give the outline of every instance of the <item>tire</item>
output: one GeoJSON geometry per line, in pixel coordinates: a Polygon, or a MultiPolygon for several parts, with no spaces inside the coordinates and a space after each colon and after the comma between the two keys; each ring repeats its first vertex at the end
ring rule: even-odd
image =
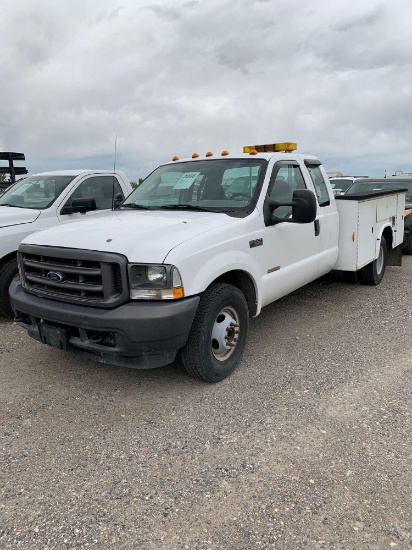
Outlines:
{"type": "Polygon", "coordinates": [[[190,375],[208,382],[219,382],[231,374],[237,367],[241,359],[247,339],[249,320],[249,312],[245,297],[239,289],[229,284],[215,283],[208,288],[201,298],[195,318],[185,346],[179,354],[184,367],[190,375]]]}
{"type": "Polygon", "coordinates": [[[380,243],[380,249],[378,258],[373,261],[361,269],[358,273],[358,279],[361,284],[370,285],[374,286],[379,285],[383,278],[386,269],[387,255],[387,247],[386,242],[384,237],[382,235],[380,243]]]}
{"type": "Polygon", "coordinates": [[[0,315],[10,318],[14,318],[14,312],[11,306],[9,295],[9,289],[10,285],[14,278],[19,276],[16,257],[10,259],[0,266],[0,315]]]}

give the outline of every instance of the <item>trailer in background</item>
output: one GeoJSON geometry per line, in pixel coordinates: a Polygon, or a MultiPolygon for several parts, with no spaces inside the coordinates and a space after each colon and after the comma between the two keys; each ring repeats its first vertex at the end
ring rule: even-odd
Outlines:
{"type": "Polygon", "coordinates": [[[0,152],[0,161],[8,161],[8,166],[0,166],[0,174],[10,174],[10,179],[7,181],[0,181],[0,193],[6,189],[16,181],[16,175],[26,175],[29,171],[24,167],[14,167],[14,161],[24,161],[26,156],[22,153],[8,152],[0,152]]]}

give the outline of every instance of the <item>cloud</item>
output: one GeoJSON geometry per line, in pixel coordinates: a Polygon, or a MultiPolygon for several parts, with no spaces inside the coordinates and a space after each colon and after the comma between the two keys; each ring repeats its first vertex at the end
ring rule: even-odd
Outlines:
{"type": "Polygon", "coordinates": [[[412,155],[410,151],[412,90],[409,81],[412,56],[408,19],[412,16],[409,0],[393,0],[390,5],[375,0],[330,2],[326,0],[250,1],[245,0],[165,1],[61,0],[57,3],[3,0],[4,22],[0,39],[0,149],[24,151],[30,171],[78,166],[110,167],[113,157],[114,136],[117,132],[119,163],[131,178],[142,176],[177,153],[181,157],[210,149],[239,151],[248,142],[298,141],[299,149],[319,156],[323,160],[346,165],[365,173],[384,163],[412,172],[412,155]]]}

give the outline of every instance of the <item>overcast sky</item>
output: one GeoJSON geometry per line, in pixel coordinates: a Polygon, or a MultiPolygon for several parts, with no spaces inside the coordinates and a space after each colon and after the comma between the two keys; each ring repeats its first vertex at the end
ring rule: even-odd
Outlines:
{"type": "Polygon", "coordinates": [[[24,152],[29,173],[66,168],[113,168],[115,134],[117,133],[117,166],[135,181],[175,155],[181,158],[211,150],[219,154],[223,148],[236,153],[246,144],[297,141],[299,151],[317,155],[329,171],[338,170],[348,175],[380,175],[412,171],[412,0],[203,0],[1,0],[0,65],[0,150],[24,152]]]}

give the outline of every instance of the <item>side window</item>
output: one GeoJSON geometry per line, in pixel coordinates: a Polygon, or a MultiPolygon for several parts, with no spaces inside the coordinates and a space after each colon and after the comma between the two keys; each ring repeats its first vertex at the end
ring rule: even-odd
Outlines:
{"type": "Polygon", "coordinates": [[[70,205],[73,199],[80,198],[94,198],[96,203],[96,210],[112,209],[113,205],[113,198],[119,193],[123,194],[122,190],[118,181],[114,176],[95,176],[86,179],[76,188],[66,203],[66,205],[70,205]]]}
{"type": "Polygon", "coordinates": [[[318,165],[312,165],[308,164],[307,168],[314,185],[319,205],[321,207],[330,206],[330,199],[327,187],[323,177],[320,169],[318,165]]]}
{"type": "MultiPolygon", "coordinates": [[[[268,192],[269,196],[273,199],[283,203],[291,203],[293,196],[293,192],[298,189],[307,189],[299,166],[291,164],[282,164],[279,166],[275,166],[273,170],[268,192]]],[[[275,211],[275,215],[279,217],[287,217],[291,215],[292,211],[292,206],[280,206],[275,211]]]]}

